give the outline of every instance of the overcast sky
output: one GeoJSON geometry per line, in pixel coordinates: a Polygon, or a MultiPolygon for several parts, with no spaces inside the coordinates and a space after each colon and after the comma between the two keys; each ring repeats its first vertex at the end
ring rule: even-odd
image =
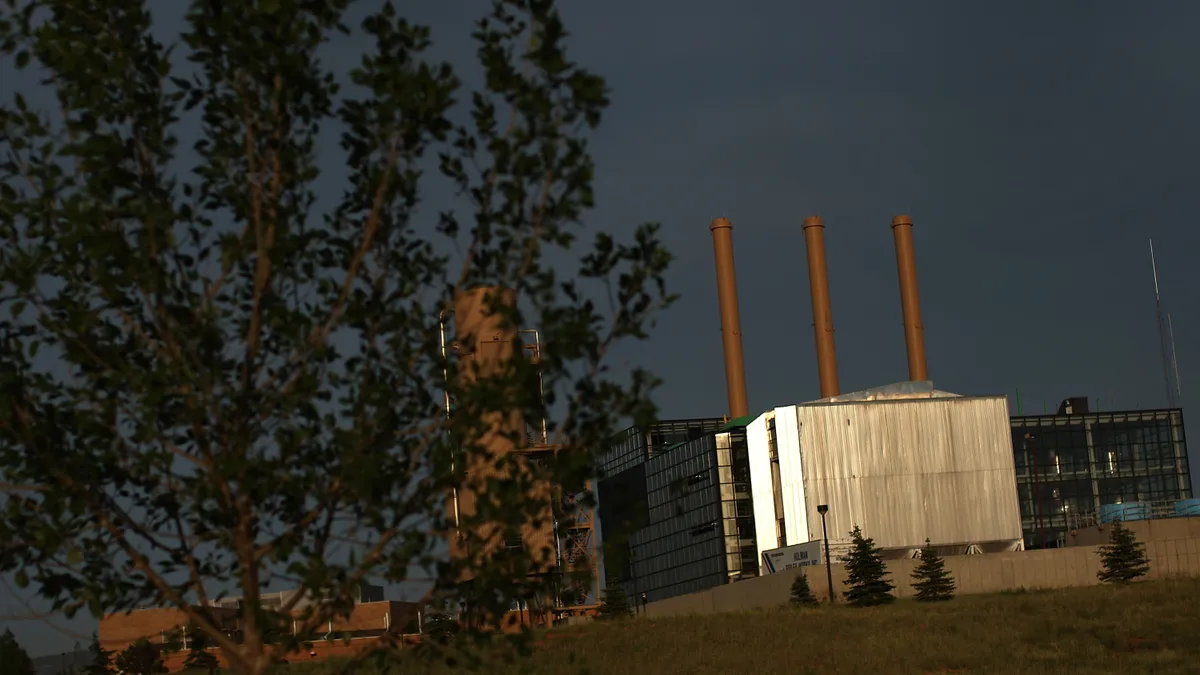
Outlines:
{"type": "MultiPolygon", "coordinates": [[[[1103,410],[1160,407],[1165,404],[1147,240],[1154,237],[1164,301],[1172,314],[1185,405],[1200,374],[1200,286],[1194,278],[1200,235],[1187,202],[1197,192],[1200,106],[1199,3],[1081,0],[1074,2],[822,2],[678,0],[562,2],[577,57],[609,78],[614,102],[593,147],[598,162],[597,207],[588,224],[625,233],[641,221],[661,221],[677,263],[670,280],[683,297],[644,346],[624,351],[625,358],[649,365],[666,381],[658,401],[665,417],[701,417],[727,412],[709,221],[720,215],[732,219],[751,411],[814,399],[818,389],[801,221],[810,214],[824,217],[842,390],[847,391],[908,379],[890,221],[896,213],[912,214],[931,379],[938,388],[961,394],[1022,394],[1025,413],[1039,413],[1066,396],[1087,396],[1103,410]]],[[[446,56],[470,59],[469,28],[482,2],[427,0],[416,17],[433,21],[439,48],[446,56]]],[[[54,653],[76,641],[38,622],[7,622],[33,654],[54,653]]],[[[333,46],[331,60],[344,59],[357,58],[351,45],[333,46]]],[[[85,621],[68,624],[86,634],[93,628],[85,621]]],[[[167,19],[163,35],[179,27],[167,19]]],[[[0,614],[14,611],[0,598],[0,614]]],[[[13,76],[4,63],[0,82],[13,76]]]]}

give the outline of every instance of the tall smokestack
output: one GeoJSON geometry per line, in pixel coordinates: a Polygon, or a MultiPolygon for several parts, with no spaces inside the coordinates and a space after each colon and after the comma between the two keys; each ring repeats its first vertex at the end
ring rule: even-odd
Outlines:
{"type": "Polygon", "coordinates": [[[807,255],[820,387],[820,397],[826,398],[840,394],[836,358],[834,333],[824,239],[824,226],[820,216],[812,216],[804,219],[803,226],[807,255]]]}
{"type": "MultiPolygon", "coordinates": [[[[456,459],[459,480],[447,502],[447,520],[455,525],[449,541],[451,559],[457,562],[468,561],[476,564],[504,549],[520,548],[527,554],[531,572],[546,571],[554,562],[557,543],[550,484],[538,480],[530,481],[525,496],[541,501],[544,506],[519,526],[517,534],[508,528],[513,524],[483,519],[480,505],[494,504],[504,496],[487,494],[490,482],[498,479],[507,485],[522,472],[530,470],[528,460],[522,453],[528,450],[526,420],[520,408],[483,412],[478,427],[466,429],[468,435],[462,442],[473,450],[468,456],[456,459]]],[[[516,293],[510,289],[494,287],[476,287],[456,294],[453,301],[454,317],[454,342],[458,360],[457,376],[462,386],[467,387],[498,378],[504,382],[515,359],[526,358],[517,328],[506,313],[516,307],[516,293]]],[[[478,567],[460,570],[459,582],[474,578],[478,567]]],[[[466,406],[450,414],[476,414],[466,406]]],[[[503,407],[492,401],[482,408],[503,407]]]]}
{"type": "Polygon", "coordinates": [[[729,407],[729,413],[732,418],[742,417],[749,414],[737,293],[732,240],[732,225],[726,217],[713,220],[710,227],[713,237],[720,313],[729,407]]]}
{"type": "Polygon", "coordinates": [[[910,381],[928,381],[928,376],[924,338],[924,330],[921,314],[912,231],[914,225],[909,215],[898,215],[893,218],[891,226],[894,234],[907,354],[910,381]]]}

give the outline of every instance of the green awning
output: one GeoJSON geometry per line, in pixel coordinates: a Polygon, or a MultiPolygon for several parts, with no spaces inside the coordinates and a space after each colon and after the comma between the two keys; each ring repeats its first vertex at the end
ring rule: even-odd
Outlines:
{"type": "Polygon", "coordinates": [[[728,422],[722,427],[722,431],[726,431],[735,428],[743,428],[749,425],[758,416],[752,415],[747,415],[733,419],[728,422]]]}

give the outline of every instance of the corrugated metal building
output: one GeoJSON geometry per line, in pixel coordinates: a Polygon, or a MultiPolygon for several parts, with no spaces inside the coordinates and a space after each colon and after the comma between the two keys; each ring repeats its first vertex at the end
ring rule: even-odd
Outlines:
{"type": "Polygon", "coordinates": [[[849,533],[856,524],[883,549],[906,554],[921,546],[927,538],[936,546],[963,552],[1019,549],[1022,545],[1022,523],[1017,497],[1013,449],[1005,396],[965,397],[933,389],[929,383],[907,382],[802,404],[779,407],[758,417],[747,428],[758,552],[822,538],[822,528],[817,506],[826,503],[828,534],[832,547],[841,549],[849,542],[849,533]]]}

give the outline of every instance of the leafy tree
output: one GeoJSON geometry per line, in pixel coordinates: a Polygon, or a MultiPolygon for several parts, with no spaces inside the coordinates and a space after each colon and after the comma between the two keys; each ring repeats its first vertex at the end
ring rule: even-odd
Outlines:
{"type": "Polygon", "coordinates": [[[633,614],[633,609],[626,594],[622,582],[608,582],[604,590],[602,601],[598,610],[598,618],[606,620],[625,618],[633,614]]]}
{"type": "Polygon", "coordinates": [[[920,551],[920,561],[910,576],[914,581],[913,586],[916,590],[915,599],[919,601],[943,601],[954,598],[955,583],[951,575],[946,570],[944,561],[927,539],[924,546],[920,551]]]}
{"type": "Polygon", "coordinates": [[[852,547],[846,556],[842,560],[847,572],[847,578],[844,582],[848,589],[842,594],[851,605],[863,607],[880,605],[892,602],[895,598],[892,592],[894,586],[887,578],[888,572],[880,549],[875,546],[873,539],[864,537],[860,527],[856,525],[851,533],[852,547]]]}
{"type": "Polygon", "coordinates": [[[818,600],[811,590],[806,574],[802,571],[796,577],[791,586],[790,597],[791,603],[800,606],[814,606],[819,604],[818,600]]]}
{"type": "Polygon", "coordinates": [[[460,632],[461,628],[460,623],[454,617],[444,614],[436,614],[429,617],[425,622],[422,631],[433,640],[443,642],[448,641],[455,637],[460,632]]]}
{"type": "Polygon", "coordinates": [[[6,629],[0,637],[0,664],[4,668],[0,671],[6,675],[34,675],[35,671],[30,657],[20,645],[10,629],[6,629]]]}
{"type": "Polygon", "coordinates": [[[169,672],[164,664],[161,651],[157,646],[144,639],[140,639],[118,654],[115,660],[115,664],[118,670],[131,675],[154,675],[169,672]]]}
{"type": "Polygon", "coordinates": [[[219,668],[220,663],[215,654],[208,650],[211,641],[206,634],[200,631],[191,630],[188,634],[190,639],[188,644],[189,652],[184,662],[184,669],[207,671],[211,673],[219,668]]]}
{"type": "Polygon", "coordinates": [[[1102,569],[1096,573],[1101,582],[1124,584],[1147,574],[1149,570],[1149,564],[1144,549],[1144,544],[1137,541],[1135,535],[1119,521],[1114,521],[1110,528],[1109,544],[1100,548],[1102,569]]]}
{"type": "Polygon", "coordinates": [[[112,652],[103,648],[96,634],[94,634],[89,649],[92,656],[90,664],[86,667],[85,671],[86,675],[114,675],[116,671],[112,664],[112,652]]]}
{"type": "Polygon", "coordinates": [[[444,497],[463,480],[462,467],[492,479],[459,528],[475,551],[485,550],[491,531],[530,523],[546,508],[535,480],[583,487],[591,469],[591,449],[604,445],[620,424],[650,422],[655,379],[643,370],[610,374],[605,358],[622,341],[643,339],[657,312],[672,302],[662,280],[670,260],[653,225],[642,225],[627,243],[599,231],[592,246],[578,244],[579,227],[593,203],[588,137],[608,103],[604,80],[567,58],[565,28],[552,0],[494,0],[474,31],[483,84],[468,92],[452,67],[428,56],[432,32],[406,20],[387,2],[353,28],[344,24],[347,1],[192,0],[181,36],[154,29],[146,0],[12,0],[0,26],[0,50],[20,68],[36,67],[43,90],[31,97],[7,87],[0,105],[0,492],[0,572],[11,572],[69,615],[156,603],[179,608],[243,674],[261,675],[271,666],[260,589],[281,582],[302,588],[280,611],[300,609],[296,635],[311,635],[331,618],[350,613],[360,581],[402,583],[415,568],[436,579],[429,594],[451,592],[465,575],[494,591],[481,600],[502,613],[527,565],[483,555],[440,560],[438,541],[453,535],[444,497]],[[481,287],[512,288],[519,302],[508,308],[492,293],[485,304],[513,327],[537,327],[550,349],[538,361],[546,398],[529,385],[535,365],[521,358],[485,376],[441,348],[442,324],[460,293],[481,287]],[[502,414],[541,420],[552,403],[555,461],[513,472],[517,460],[488,452],[485,437],[502,414]],[[236,643],[203,608],[214,589],[243,595],[247,611],[236,643]],[[341,34],[356,35],[363,59],[346,72],[318,59],[325,42],[341,34]]]}

